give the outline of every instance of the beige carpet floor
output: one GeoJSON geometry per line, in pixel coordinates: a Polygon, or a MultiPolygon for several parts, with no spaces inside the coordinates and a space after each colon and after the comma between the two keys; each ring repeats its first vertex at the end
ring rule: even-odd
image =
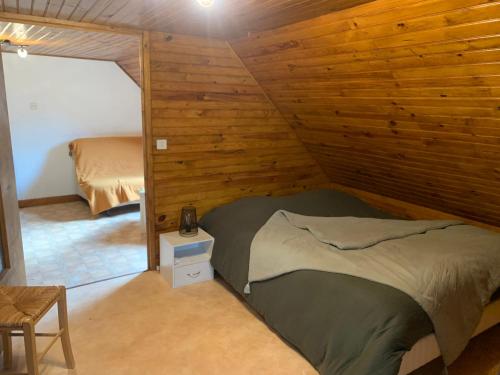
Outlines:
{"type": "MultiPolygon", "coordinates": [[[[220,281],[212,281],[172,290],[157,272],[148,272],[133,276],[128,276],[68,290],[71,335],[77,366],[76,370],[70,371],[65,369],[60,344],[55,345],[43,362],[42,375],[76,374],[85,375],[136,375],[246,374],[301,375],[316,374],[315,370],[298,354],[271,331],[232,293],[220,281]]],[[[500,365],[500,327],[498,327],[474,340],[467,351],[450,370],[450,375],[497,375],[500,365]]],[[[14,368],[21,370],[24,365],[24,353],[21,339],[14,338],[14,368]]],[[[56,328],[56,313],[52,310],[38,326],[38,330],[47,330],[56,328]]]]}
{"type": "Polygon", "coordinates": [[[20,210],[22,232],[28,285],[63,285],[71,287],[114,277],[143,271],[147,269],[146,235],[141,231],[139,206],[130,206],[113,209],[110,216],[102,215],[92,216],[88,206],[84,201],[25,208],[20,210]]]}

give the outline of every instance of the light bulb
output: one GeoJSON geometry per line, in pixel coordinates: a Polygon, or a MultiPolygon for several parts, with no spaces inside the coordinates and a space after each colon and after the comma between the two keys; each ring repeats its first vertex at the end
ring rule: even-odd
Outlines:
{"type": "Polygon", "coordinates": [[[26,48],[23,46],[19,46],[17,52],[18,56],[22,58],[26,58],[28,56],[28,52],[26,48]]]}
{"type": "Polygon", "coordinates": [[[197,0],[197,1],[201,6],[206,7],[210,7],[214,4],[214,0],[197,0]]]}

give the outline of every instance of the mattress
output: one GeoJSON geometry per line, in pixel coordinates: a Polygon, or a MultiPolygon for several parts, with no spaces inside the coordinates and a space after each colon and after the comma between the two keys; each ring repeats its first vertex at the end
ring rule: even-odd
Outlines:
{"type": "Polygon", "coordinates": [[[136,203],[140,201],[139,191],[144,188],[144,169],[142,141],[142,137],[104,137],[100,138],[86,138],[78,139],[70,143],[69,148],[75,164],[75,170],[80,193],[88,202],[93,214],[101,213],[111,208],[130,203],[136,203]]]}

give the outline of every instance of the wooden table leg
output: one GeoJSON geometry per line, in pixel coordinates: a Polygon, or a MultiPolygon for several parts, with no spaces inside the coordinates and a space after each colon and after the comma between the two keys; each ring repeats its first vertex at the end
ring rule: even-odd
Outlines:
{"type": "Polygon", "coordinates": [[[70,338],[69,333],[69,328],[67,312],[66,290],[63,286],[58,302],[58,310],[59,328],[63,330],[61,337],[62,346],[66,363],[67,369],[73,369],[75,366],[75,362],[71,346],[70,338]]]}
{"type": "Polygon", "coordinates": [[[12,339],[9,331],[5,330],[6,331],[2,331],[3,356],[3,361],[4,359],[3,365],[4,369],[10,369],[12,366],[12,339]]]}
{"type": "Polygon", "coordinates": [[[25,346],[26,358],[26,363],[29,375],[39,375],[38,364],[38,359],[37,355],[35,333],[34,324],[31,320],[27,322],[23,323],[24,342],[25,346]]]}

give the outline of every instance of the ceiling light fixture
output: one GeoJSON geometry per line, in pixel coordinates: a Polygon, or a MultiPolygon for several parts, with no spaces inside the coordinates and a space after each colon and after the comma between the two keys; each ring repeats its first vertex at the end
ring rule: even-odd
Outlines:
{"type": "Polygon", "coordinates": [[[210,7],[214,4],[214,0],[197,0],[197,1],[201,6],[206,7],[210,7]]]}
{"type": "Polygon", "coordinates": [[[17,47],[17,52],[18,56],[22,58],[26,58],[28,55],[28,50],[27,52],[26,46],[14,44],[10,40],[6,39],[0,39],[0,47],[6,45],[4,46],[11,47],[17,47]]]}
{"type": "Polygon", "coordinates": [[[25,46],[18,46],[17,53],[20,58],[26,58],[28,56],[28,52],[25,46]]]}

